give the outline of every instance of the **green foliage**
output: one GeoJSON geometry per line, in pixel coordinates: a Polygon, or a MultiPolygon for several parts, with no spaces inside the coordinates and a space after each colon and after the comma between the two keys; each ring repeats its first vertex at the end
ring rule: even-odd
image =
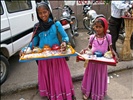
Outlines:
{"type": "Polygon", "coordinates": [[[108,4],[110,4],[111,0],[104,0],[105,5],[108,4]]]}

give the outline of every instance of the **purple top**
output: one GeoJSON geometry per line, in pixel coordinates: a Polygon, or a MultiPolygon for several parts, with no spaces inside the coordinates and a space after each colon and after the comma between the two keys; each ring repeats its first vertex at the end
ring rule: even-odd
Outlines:
{"type": "Polygon", "coordinates": [[[91,35],[89,40],[89,44],[92,45],[92,51],[94,54],[95,51],[99,51],[103,53],[104,55],[105,51],[106,53],[108,49],[108,45],[112,45],[112,39],[110,34],[105,34],[107,35],[103,37],[105,38],[98,38],[94,36],[96,35],[91,35]]]}

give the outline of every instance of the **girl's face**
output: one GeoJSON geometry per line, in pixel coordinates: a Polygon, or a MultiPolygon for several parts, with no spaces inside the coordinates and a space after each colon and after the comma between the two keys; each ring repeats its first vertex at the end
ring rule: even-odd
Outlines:
{"type": "Polygon", "coordinates": [[[38,11],[38,14],[41,20],[44,20],[42,21],[47,22],[49,17],[50,11],[49,11],[43,7],[41,6],[40,6],[37,11],[38,11]]]}
{"type": "Polygon", "coordinates": [[[94,29],[98,35],[100,35],[104,34],[104,27],[100,24],[102,23],[98,22],[96,23],[95,24],[94,29]]]}

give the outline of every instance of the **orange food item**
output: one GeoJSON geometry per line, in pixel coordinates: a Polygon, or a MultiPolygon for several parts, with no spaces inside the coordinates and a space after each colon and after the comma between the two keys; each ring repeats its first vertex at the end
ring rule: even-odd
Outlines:
{"type": "Polygon", "coordinates": [[[50,46],[48,45],[44,45],[43,49],[44,48],[50,48],[50,46]]]}
{"type": "Polygon", "coordinates": [[[43,50],[43,51],[47,51],[51,50],[50,46],[48,45],[44,45],[43,50]]]}

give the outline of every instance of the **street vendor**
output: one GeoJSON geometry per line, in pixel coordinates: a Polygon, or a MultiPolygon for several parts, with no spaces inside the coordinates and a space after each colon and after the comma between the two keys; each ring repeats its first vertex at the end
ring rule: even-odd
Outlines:
{"type": "Polygon", "coordinates": [[[133,3],[133,1],[131,2],[131,0],[120,0],[118,1],[111,1],[111,16],[109,20],[109,27],[110,33],[112,36],[112,46],[115,51],[117,54],[118,55],[116,48],[116,41],[118,40],[119,34],[121,27],[122,23],[124,23],[123,19],[120,17],[124,15],[124,12],[122,11],[125,11],[127,16],[129,16],[129,13],[126,11],[133,6],[130,4],[133,3]]]}
{"type": "MultiPolygon", "coordinates": [[[[107,94],[107,75],[108,77],[107,70],[107,64],[98,62],[90,61],[89,60],[87,67],[86,67],[82,82],[81,87],[81,89],[83,94],[83,98],[84,100],[88,100],[88,98],[91,98],[93,100],[103,100],[105,95],[107,94]]],[[[108,47],[111,52],[112,55],[116,57],[116,59],[118,58],[115,52],[112,47],[112,39],[110,34],[107,34],[108,24],[107,20],[104,18],[99,18],[94,22],[94,26],[95,28],[96,34],[91,35],[89,41],[88,46],[79,53],[83,54],[86,50],[91,50],[92,54],[94,55],[94,54],[99,57],[103,56],[108,50],[108,47]]]]}
{"type": "MultiPolygon", "coordinates": [[[[42,97],[47,97],[48,100],[75,100],[75,96],[74,89],[73,85],[69,68],[65,58],[51,58],[53,59],[42,60],[38,60],[38,85],[41,98],[42,97]]],[[[60,22],[58,21],[54,22],[52,14],[48,5],[44,2],[39,2],[41,3],[37,3],[36,11],[38,20],[39,20],[39,23],[36,24],[34,28],[35,34],[33,34],[33,39],[29,46],[30,48],[38,46],[39,48],[44,49],[44,47],[46,51],[46,47],[48,49],[52,48],[53,45],[60,45],[61,48],[66,48],[67,42],[69,42],[69,39],[60,22]],[[58,30],[62,37],[62,43],[60,43],[58,37],[57,38],[57,33],[56,26],[58,26],[58,30]]],[[[23,49],[20,54],[20,56],[23,52],[23,49]]]]}

